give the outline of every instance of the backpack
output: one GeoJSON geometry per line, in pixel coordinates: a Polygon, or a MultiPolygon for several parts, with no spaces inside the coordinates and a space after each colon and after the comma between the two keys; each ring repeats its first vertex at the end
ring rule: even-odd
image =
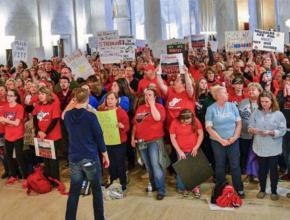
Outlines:
{"type": "Polygon", "coordinates": [[[44,174],[43,167],[41,166],[37,166],[35,167],[34,168],[34,172],[27,177],[27,194],[30,194],[32,190],[33,191],[40,194],[48,193],[48,192],[52,191],[53,188],[50,182],[50,181],[54,182],[58,184],[58,192],[59,190],[61,194],[66,195],[68,194],[65,191],[65,186],[58,180],[50,177],[46,178],[44,174]]]}
{"type": "Polygon", "coordinates": [[[242,201],[235,191],[233,187],[234,186],[228,185],[226,186],[225,186],[223,190],[222,195],[217,198],[216,203],[218,206],[223,207],[232,207],[236,208],[241,206],[242,205],[242,201]]]}

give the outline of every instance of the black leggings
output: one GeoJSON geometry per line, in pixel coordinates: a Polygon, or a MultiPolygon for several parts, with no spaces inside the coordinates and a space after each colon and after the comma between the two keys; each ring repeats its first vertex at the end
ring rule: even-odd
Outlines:
{"type": "MultiPolygon", "coordinates": [[[[54,143],[56,159],[53,159],[43,158],[44,164],[44,172],[46,176],[49,176],[56,179],[60,180],[59,168],[59,164],[58,151],[60,143],[61,140],[55,140],[54,143]]],[[[53,183],[51,184],[55,185],[57,184],[53,183]]]]}
{"type": "Polygon", "coordinates": [[[16,177],[17,175],[17,164],[19,167],[23,178],[26,179],[28,175],[27,165],[25,161],[23,147],[23,138],[18,139],[18,140],[11,142],[7,140],[5,140],[5,153],[8,164],[9,172],[9,176],[16,177]],[[13,157],[13,152],[15,148],[16,161],[13,157]]]}
{"type": "Polygon", "coordinates": [[[110,176],[110,181],[111,183],[119,177],[120,183],[122,185],[122,189],[125,190],[126,188],[127,183],[126,170],[126,158],[127,148],[126,143],[123,143],[119,145],[107,146],[107,149],[110,162],[109,170],[110,176]]]}
{"type": "Polygon", "coordinates": [[[265,193],[266,187],[267,176],[268,174],[270,170],[271,189],[272,194],[277,194],[277,187],[279,175],[278,174],[278,160],[279,156],[272,156],[268,157],[258,157],[259,169],[258,175],[259,173],[260,191],[265,193]]]}

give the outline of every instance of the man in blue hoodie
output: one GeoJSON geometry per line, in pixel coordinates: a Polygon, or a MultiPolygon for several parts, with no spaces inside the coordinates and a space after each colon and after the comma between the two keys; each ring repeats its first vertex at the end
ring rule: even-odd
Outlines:
{"type": "Polygon", "coordinates": [[[101,162],[99,153],[102,153],[103,163],[106,169],[109,165],[109,160],[101,128],[95,114],[87,110],[89,99],[89,93],[86,89],[78,88],[75,91],[74,104],[69,105],[71,110],[65,112],[64,117],[64,121],[69,137],[69,158],[70,174],[71,178],[69,195],[67,203],[66,216],[66,220],[75,220],[76,218],[78,202],[83,180],[86,178],[91,183],[93,198],[93,202],[94,216],[96,220],[104,220],[104,213],[103,200],[101,186],[101,162]]]}

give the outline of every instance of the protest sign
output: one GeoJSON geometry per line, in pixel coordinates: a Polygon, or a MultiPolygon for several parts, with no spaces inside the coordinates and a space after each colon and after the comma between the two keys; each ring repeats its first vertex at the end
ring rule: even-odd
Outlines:
{"type": "Polygon", "coordinates": [[[184,66],[183,55],[180,53],[176,54],[162,54],[161,57],[161,62],[160,60],[162,72],[163,73],[167,75],[167,82],[171,83],[171,82],[175,80],[176,75],[180,73],[183,73],[183,64],[184,66]]]}
{"type": "Polygon", "coordinates": [[[54,142],[53,140],[44,139],[42,142],[42,140],[38,138],[34,138],[35,152],[36,156],[42,157],[50,159],[56,159],[55,149],[54,142]]]}
{"type": "Polygon", "coordinates": [[[120,50],[121,42],[119,38],[118,31],[103,31],[97,33],[98,47],[98,51],[100,56],[100,60],[102,64],[103,64],[121,63],[120,62],[122,58],[120,52],[120,50]]]}
{"type": "Polygon", "coordinates": [[[117,126],[118,121],[117,120],[116,110],[111,110],[107,111],[97,111],[96,114],[101,127],[103,132],[104,140],[106,145],[116,145],[121,143],[119,129],[117,126]]]}
{"type": "Polygon", "coordinates": [[[193,48],[202,48],[206,46],[206,35],[198,34],[194,35],[192,35],[188,38],[190,42],[189,41],[189,45],[193,48]]]}
{"type": "Polygon", "coordinates": [[[183,53],[185,49],[185,44],[169,44],[171,45],[167,45],[167,54],[170,54],[183,53]]]}
{"type": "Polygon", "coordinates": [[[63,60],[67,66],[69,66],[72,70],[73,75],[74,73],[75,78],[79,78],[80,77],[84,79],[87,79],[89,76],[94,74],[94,70],[93,69],[84,55],[80,50],[77,50],[70,55],[64,58],[63,59],[63,60]]]}
{"type": "Polygon", "coordinates": [[[120,54],[122,61],[133,61],[135,60],[135,56],[136,44],[135,39],[131,37],[122,38],[124,37],[120,38],[121,42],[120,49],[120,54]]]}
{"type": "Polygon", "coordinates": [[[210,45],[211,45],[211,49],[213,52],[217,52],[218,48],[218,41],[209,41],[210,45]]]}
{"type": "Polygon", "coordinates": [[[144,48],[145,47],[147,43],[146,44],[146,40],[136,39],[136,47],[139,48],[144,48]]]}
{"type": "Polygon", "coordinates": [[[13,64],[16,65],[19,61],[23,60],[21,61],[27,62],[27,57],[28,43],[25,41],[19,40],[15,40],[12,44],[11,46],[12,50],[13,64]]]}
{"type": "Polygon", "coordinates": [[[225,48],[227,52],[245,51],[253,49],[252,48],[252,36],[250,32],[248,31],[226,31],[225,34],[225,48]]]}
{"type": "Polygon", "coordinates": [[[253,39],[253,49],[258,50],[273,52],[284,52],[284,33],[280,32],[268,31],[264,30],[260,30],[256,29],[254,32],[253,39]]]}

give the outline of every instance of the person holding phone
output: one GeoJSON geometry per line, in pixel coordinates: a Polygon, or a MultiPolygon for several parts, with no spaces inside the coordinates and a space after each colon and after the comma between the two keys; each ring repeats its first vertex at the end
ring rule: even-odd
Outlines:
{"type": "Polygon", "coordinates": [[[258,173],[260,185],[260,191],[257,195],[257,198],[261,199],[266,196],[266,184],[267,176],[270,170],[271,190],[271,200],[278,200],[279,198],[277,193],[278,175],[278,158],[282,151],[282,143],[283,137],[286,132],[286,120],[284,116],[280,110],[279,112],[279,107],[275,97],[272,92],[267,91],[263,91],[260,95],[258,99],[258,109],[251,115],[248,128],[249,133],[254,136],[253,147],[253,151],[258,155],[259,171],[258,173]]]}

